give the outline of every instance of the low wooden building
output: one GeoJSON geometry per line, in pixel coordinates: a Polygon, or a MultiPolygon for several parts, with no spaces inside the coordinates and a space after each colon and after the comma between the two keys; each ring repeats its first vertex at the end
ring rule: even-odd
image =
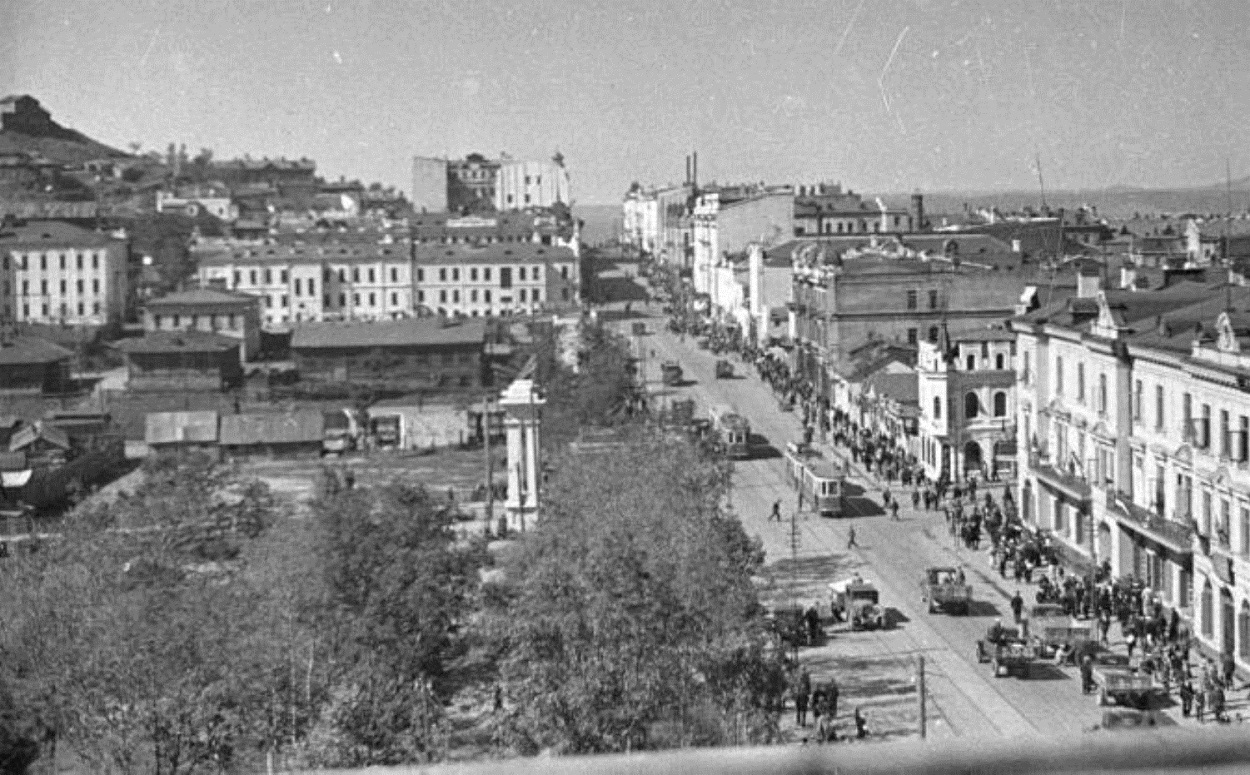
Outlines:
{"type": "Polygon", "coordinates": [[[59,394],[69,392],[72,385],[69,370],[73,352],[36,336],[0,336],[0,394],[59,394]]]}
{"type": "Polygon", "coordinates": [[[237,339],[243,343],[239,353],[244,360],[252,360],[260,351],[261,314],[259,297],[215,288],[195,288],[148,301],[143,312],[144,331],[194,331],[218,334],[237,339]]]}
{"type": "Polygon", "coordinates": [[[340,383],[405,391],[475,389],[488,383],[485,355],[486,324],[483,320],[467,318],[420,318],[391,321],[305,324],[294,330],[290,348],[302,381],[317,383],[340,383]]]}
{"type": "Polygon", "coordinates": [[[193,411],[149,412],[145,418],[145,441],[150,451],[180,451],[193,450],[207,453],[215,457],[218,453],[218,412],[210,410],[193,411]]]}
{"type": "Polygon", "coordinates": [[[307,410],[303,411],[223,415],[220,419],[218,440],[223,454],[233,457],[257,455],[272,456],[313,456],[322,454],[325,437],[325,417],[321,411],[307,410]]]}
{"type": "Polygon", "coordinates": [[[125,339],[115,343],[114,347],[124,354],[128,373],[128,389],[138,391],[158,391],[187,390],[196,391],[225,390],[240,384],[244,378],[239,353],[241,345],[239,340],[216,334],[192,331],[150,332],[141,338],[125,339]]]}

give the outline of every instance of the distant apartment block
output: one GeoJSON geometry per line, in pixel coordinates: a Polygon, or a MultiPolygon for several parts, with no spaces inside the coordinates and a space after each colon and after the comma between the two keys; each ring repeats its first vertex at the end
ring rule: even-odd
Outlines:
{"type": "Polygon", "coordinates": [[[122,320],[126,297],[128,243],[123,239],[58,221],[32,221],[0,228],[0,318],[22,323],[80,326],[105,326],[122,320]]]}
{"type": "Polygon", "coordinates": [[[565,308],[580,303],[580,275],[578,258],[570,248],[530,243],[499,243],[478,245],[418,245],[415,249],[414,275],[415,301],[417,306],[441,315],[479,317],[531,314],[547,310],[565,308]]]}
{"type": "Polygon", "coordinates": [[[569,180],[563,157],[558,154],[549,161],[530,161],[507,158],[490,159],[474,152],[461,159],[447,160],[425,157],[413,157],[412,200],[416,213],[456,212],[461,213],[478,213],[552,207],[557,204],[567,205],[571,202],[569,180]]]}

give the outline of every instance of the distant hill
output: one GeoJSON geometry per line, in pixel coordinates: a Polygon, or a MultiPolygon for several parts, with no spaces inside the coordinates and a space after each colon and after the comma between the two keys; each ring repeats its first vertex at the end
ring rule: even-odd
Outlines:
{"type": "Polygon", "coordinates": [[[132,155],[101,143],[74,129],[65,127],[52,120],[50,115],[32,96],[23,95],[6,97],[0,101],[0,153],[21,153],[36,154],[56,163],[70,165],[103,158],[128,158],[132,155]]]}

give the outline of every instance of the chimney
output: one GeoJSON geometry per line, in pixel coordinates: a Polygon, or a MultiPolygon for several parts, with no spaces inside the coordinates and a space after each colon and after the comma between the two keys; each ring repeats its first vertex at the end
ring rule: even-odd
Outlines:
{"type": "Polygon", "coordinates": [[[1088,261],[1081,264],[1078,270],[1077,285],[1077,298],[1095,298],[1101,289],[1101,275],[1098,265],[1094,262],[1088,261]]]}
{"type": "Polygon", "coordinates": [[[692,170],[691,183],[697,190],[698,186],[698,160],[697,151],[692,153],[692,170]]]}
{"type": "Polygon", "coordinates": [[[690,155],[686,155],[685,160],[685,176],[684,181],[688,186],[691,181],[691,159],[690,155]]]}
{"type": "Polygon", "coordinates": [[[918,232],[926,230],[925,214],[924,209],[924,199],[922,194],[917,191],[911,197],[913,216],[913,230],[918,232]]]}

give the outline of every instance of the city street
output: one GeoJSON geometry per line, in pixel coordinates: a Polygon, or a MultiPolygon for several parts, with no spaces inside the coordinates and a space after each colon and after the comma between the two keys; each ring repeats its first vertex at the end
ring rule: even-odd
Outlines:
{"type": "MultiPolygon", "coordinates": [[[[706,416],[709,405],[729,403],[750,420],[755,450],[752,459],[736,462],[730,502],[749,534],[760,536],[768,558],[763,599],[776,605],[815,604],[827,618],[829,599],[827,584],[857,571],[880,588],[883,605],[895,612],[896,627],[879,633],[850,633],[845,624],[826,624],[827,645],[800,650],[801,657],[817,682],[852,657],[860,659],[862,671],[884,664],[897,684],[899,674],[914,672],[914,656],[926,655],[929,736],[1030,736],[1078,733],[1101,722],[1102,712],[1094,696],[1081,695],[1078,670],[1035,662],[1029,679],[993,677],[990,666],[976,663],[975,645],[997,616],[1010,623],[1009,599],[1018,587],[1030,603],[1034,589],[1002,578],[989,565],[987,553],[956,547],[940,512],[911,509],[910,490],[892,489],[904,504],[896,522],[881,510],[881,488],[857,469],[851,480],[865,489],[865,496],[851,500],[855,516],[833,519],[799,513],[797,547],[792,547],[791,515],[797,505],[796,492],[786,481],[780,449],[801,435],[800,417],[781,411],[771,390],[750,368],[734,356],[718,356],[698,349],[693,338],[680,339],[665,329],[665,316],[636,317],[643,305],[636,304],[635,316],[619,324],[625,334],[633,322],[645,319],[648,335],[632,338],[642,360],[654,406],[661,409],[676,399],[694,398],[697,416],[706,416]],[[962,564],[974,589],[975,607],[969,616],[926,613],[920,600],[919,583],[927,566],[962,564]],[[679,387],[664,387],[660,378],[660,363],[670,359],[681,362],[685,382],[679,387]],[[735,377],[717,380],[713,365],[721,357],[734,363],[735,377]],[[773,502],[783,502],[783,522],[769,521],[773,502]],[[848,530],[854,525],[858,547],[847,550],[848,530]]],[[[904,715],[918,716],[912,685],[893,688],[892,692],[908,694],[904,715]]],[[[841,714],[850,713],[846,687],[852,676],[836,675],[844,696],[841,714]]],[[[1180,720],[1179,707],[1165,709],[1169,719],[1180,720]]],[[[1112,645],[1120,649],[1117,627],[1112,627],[1112,645]]]]}

